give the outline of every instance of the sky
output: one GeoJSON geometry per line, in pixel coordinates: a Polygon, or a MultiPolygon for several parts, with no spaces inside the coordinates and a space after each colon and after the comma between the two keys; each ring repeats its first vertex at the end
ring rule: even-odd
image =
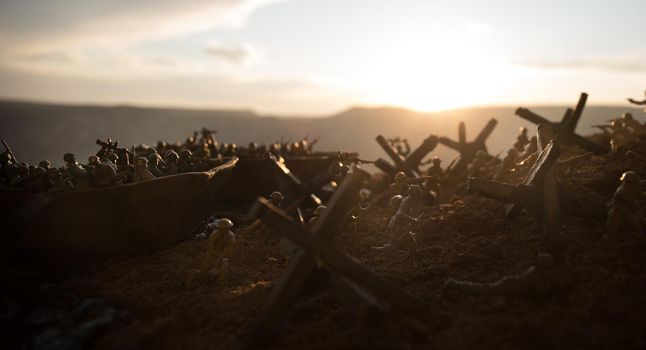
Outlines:
{"type": "Polygon", "coordinates": [[[643,98],[646,87],[646,0],[595,0],[451,0],[136,0],[3,0],[0,4],[0,98],[69,103],[126,104],[148,106],[249,109],[265,114],[309,116],[335,113],[352,106],[399,106],[420,111],[434,111],[475,106],[574,104],[582,90],[590,95],[589,104],[625,105],[625,97],[643,98]]]}

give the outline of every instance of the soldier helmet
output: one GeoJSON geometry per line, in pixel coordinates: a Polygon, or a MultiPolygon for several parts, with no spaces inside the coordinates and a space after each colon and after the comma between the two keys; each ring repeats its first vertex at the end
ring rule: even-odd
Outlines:
{"type": "Polygon", "coordinates": [[[98,156],[94,155],[90,155],[88,158],[88,164],[98,164],[99,162],[100,161],[98,156]]]}
{"type": "Polygon", "coordinates": [[[404,180],[407,178],[406,174],[403,172],[399,172],[395,174],[394,179],[395,181],[399,181],[404,180]]]}
{"type": "Polygon", "coordinates": [[[233,227],[233,223],[230,219],[226,218],[222,218],[217,220],[216,227],[219,229],[228,229],[232,227],[233,227]]]}
{"type": "Polygon", "coordinates": [[[634,119],[632,114],[630,113],[625,113],[622,115],[622,119],[627,120],[632,120],[634,119]]]}
{"type": "Polygon", "coordinates": [[[148,159],[147,159],[143,157],[137,157],[135,160],[135,165],[141,167],[146,167],[148,163],[148,159]]]}
{"type": "Polygon", "coordinates": [[[76,160],[76,156],[72,153],[65,153],[63,157],[63,158],[66,163],[75,162],[76,160]]]}
{"type": "Polygon", "coordinates": [[[314,211],[313,214],[316,216],[320,216],[323,212],[323,211],[327,209],[327,207],[323,205],[319,205],[314,211]]]}
{"type": "Polygon", "coordinates": [[[638,181],[639,180],[639,176],[636,172],[632,171],[627,171],[623,173],[620,179],[623,182],[633,183],[638,181]]]}
{"type": "Polygon", "coordinates": [[[190,150],[186,149],[185,149],[180,152],[179,157],[181,159],[188,159],[192,156],[192,152],[190,150]]]}
{"type": "Polygon", "coordinates": [[[179,155],[173,150],[168,150],[165,154],[165,158],[168,160],[175,160],[179,159],[179,155]]]}
{"type": "Polygon", "coordinates": [[[396,195],[392,197],[389,202],[388,208],[394,210],[399,207],[399,206],[403,199],[403,196],[401,195],[396,195]]]}
{"type": "Polygon", "coordinates": [[[433,164],[436,165],[440,165],[441,163],[441,159],[439,157],[435,156],[432,161],[433,164]]]}
{"type": "Polygon", "coordinates": [[[509,155],[517,155],[518,153],[518,151],[514,148],[510,148],[507,153],[509,155]]]}
{"type": "Polygon", "coordinates": [[[270,194],[270,198],[273,200],[277,200],[277,201],[285,199],[282,193],[278,191],[275,191],[270,194]]]}
{"type": "Polygon", "coordinates": [[[44,169],[49,169],[51,166],[51,162],[47,160],[43,160],[39,162],[39,167],[43,168],[44,169]]]}
{"type": "Polygon", "coordinates": [[[522,126],[519,128],[519,132],[523,134],[527,133],[528,131],[526,127],[522,126]]]}
{"type": "Polygon", "coordinates": [[[119,157],[116,152],[111,151],[107,151],[104,157],[114,162],[118,161],[119,157]]]}

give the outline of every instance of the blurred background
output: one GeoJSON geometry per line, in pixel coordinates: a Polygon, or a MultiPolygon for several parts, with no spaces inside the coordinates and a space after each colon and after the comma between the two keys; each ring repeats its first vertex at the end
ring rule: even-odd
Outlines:
{"type": "MultiPolygon", "coordinates": [[[[96,151],[95,139],[109,137],[125,145],[166,141],[181,141],[202,127],[217,129],[220,141],[246,143],[319,137],[318,150],[353,150],[370,160],[383,155],[374,141],[376,134],[407,137],[413,147],[431,133],[457,138],[457,124],[464,119],[470,140],[491,117],[500,121],[488,144],[493,155],[508,149],[519,125],[530,126],[512,114],[517,106],[529,107],[552,120],[559,120],[567,107],[574,106],[581,91],[591,95],[578,130],[584,135],[594,132],[590,127],[630,111],[642,122],[645,117],[642,110],[631,108],[624,98],[643,99],[646,86],[646,50],[644,46],[646,2],[635,0],[606,2],[541,0],[443,1],[240,0],[136,1],[78,0],[4,0],[0,7],[0,136],[8,141],[19,161],[34,163],[46,158],[62,165],[62,153],[75,152],[81,161],[96,151]]],[[[455,154],[440,146],[435,153],[447,160],[455,154]]]]}

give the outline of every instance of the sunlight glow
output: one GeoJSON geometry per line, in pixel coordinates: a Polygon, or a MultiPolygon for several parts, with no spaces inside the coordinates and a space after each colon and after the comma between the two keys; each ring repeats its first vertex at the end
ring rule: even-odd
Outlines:
{"type": "Polygon", "coordinates": [[[465,40],[462,33],[445,33],[431,37],[421,30],[419,36],[403,42],[387,43],[388,50],[375,59],[364,79],[367,103],[376,104],[399,105],[423,111],[434,111],[475,105],[488,104],[495,100],[501,100],[500,92],[511,82],[512,66],[506,63],[504,59],[496,57],[484,44],[475,40],[465,40]]]}

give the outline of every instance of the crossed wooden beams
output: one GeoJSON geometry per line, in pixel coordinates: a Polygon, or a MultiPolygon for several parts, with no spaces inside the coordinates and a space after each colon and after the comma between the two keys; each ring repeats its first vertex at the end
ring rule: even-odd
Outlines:
{"type": "Polygon", "coordinates": [[[328,197],[323,199],[328,199],[332,195],[321,190],[321,188],[333,180],[333,176],[327,171],[323,172],[307,182],[301,181],[298,177],[294,175],[284,162],[270,153],[268,157],[269,167],[278,185],[279,190],[285,197],[288,203],[294,203],[306,198],[310,200],[312,205],[320,205],[322,201],[318,196],[328,197]]]}
{"type": "Polygon", "coordinates": [[[389,308],[376,300],[372,295],[388,302],[389,307],[409,315],[419,315],[430,309],[426,303],[375,273],[369,268],[335,249],[331,244],[336,233],[354,207],[357,195],[364,181],[368,178],[369,174],[355,167],[341,183],[328,203],[327,208],[309,232],[286,214],[263,198],[259,198],[260,208],[260,216],[267,225],[298,245],[300,249],[290,258],[288,267],[272,291],[264,311],[243,339],[242,348],[252,348],[264,345],[291,305],[306,292],[308,286],[320,284],[322,279],[324,289],[344,303],[358,312],[366,307],[386,312],[389,308]]]}
{"type": "Polygon", "coordinates": [[[602,220],[605,212],[602,208],[596,208],[591,205],[584,205],[561,184],[556,175],[555,165],[560,154],[560,136],[558,136],[545,145],[540,144],[545,137],[541,137],[539,127],[538,145],[540,153],[524,181],[518,185],[508,184],[490,180],[469,179],[468,188],[468,193],[475,193],[493,199],[509,203],[506,214],[508,218],[518,215],[523,208],[535,216],[540,224],[544,241],[549,245],[553,238],[559,234],[560,230],[559,219],[566,215],[574,215],[587,217],[594,216],[602,220]]]}
{"type": "Polygon", "coordinates": [[[580,97],[575,109],[568,108],[560,122],[552,122],[541,116],[534,113],[528,109],[522,107],[517,109],[515,113],[518,116],[535,124],[551,124],[553,128],[557,133],[561,141],[565,145],[577,145],[587,150],[597,153],[604,153],[608,151],[608,149],[592,142],[576,133],[575,130],[582,115],[588,96],[586,93],[581,93],[580,97]]]}
{"type": "Polygon", "coordinates": [[[474,159],[477,151],[481,150],[487,153],[486,140],[491,134],[497,125],[497,119],[491,119],[480,132],[474,141],[470,142],[466,142],[466,127],[464,122],[460,122],[458,129],[458,141],[455,141],[446,137],[440,137],[438,142],[459,152],[459,159],[454,163],[452,168],[446,170],[455,174],[463,172],[474,159]]]}
{"type": "Polygon", "coordinates": [[[421,173],[419,166],[421,162],[430,152],[434,150],[438,143],[438,137],[434,135],[431,135],[425,139],[419,147],[418,147],[405,158],[396,151],[387,141],[384,136],[378,135],[376,138],[377,143],[381,146],[394,163],[394,166],[386,160],[380,158],[375,162],[375,166],[391,176],[400,171],[404,172],[408,177],[419,177],[421,173]]]}

